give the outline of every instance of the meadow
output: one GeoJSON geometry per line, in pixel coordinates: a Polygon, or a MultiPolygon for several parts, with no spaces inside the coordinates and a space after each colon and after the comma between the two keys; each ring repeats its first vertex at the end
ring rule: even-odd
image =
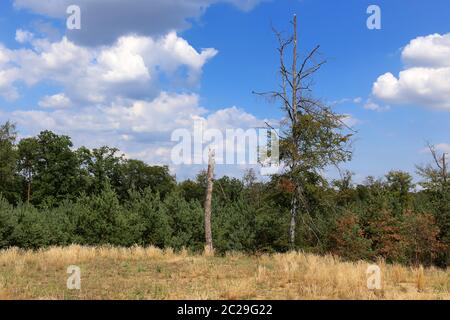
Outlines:
{"type": "Polygon", "coordinates": [[[227,300],[240,299],[379,299],[450,299],[450,269],[411,267],[387,264],[381,260],[377,262],[382,271],[382,290],[368,290],[366,271],[369,263],[364,261],[352,262],[345,262],[331,255],[321,256],[299,252],[256,255],[247,255],[240,253],[230,253],[224,256],[200,255],[191,254],[186,251],[176,252],[170,249],[162,250],[152,247],[145,248],[136,246],[131,248],[107,247],[87,247],[74,245],[65,248],[55,247],[33,251],[22,250],[13,248],[0,251],[0,299],[47,299],[51,300],[76,299],[157,299],[223,299],[227,300]],[[67,290],[67,268],[71,265],[79,266],[81,270],[81,290],[67,290]]]}

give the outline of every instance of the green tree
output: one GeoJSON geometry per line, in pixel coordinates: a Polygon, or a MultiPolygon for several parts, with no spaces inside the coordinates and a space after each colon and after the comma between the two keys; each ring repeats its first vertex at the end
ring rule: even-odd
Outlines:
{"type": "Polygon", "coordinates": [[[126,160],[121,164],[119,169],[120,181],[120,185],[116,186],[118,192],[121,197],[125,198],[130,190],[135,190],[141,192],[149,188],[154,192],[157,192],[163,198],[175,188],[176,182],[173,176],[170,175],[168,166],[150,166],[139,160],[126,160]]]}
{"type": "Polygon", "coordinates": [[[21,173],[25,182],[25,200],[30,204],[33,187],[33,177],[36,173],[38,160],[39,148],[38,140],[35,138],[27,138],[21,140],[18,145],[19,161],[18,165],[20,173],[21,173]]]}
{"type": "Polygon", "coordinates": [[[231,178],[227,176],[224,176],[219,179],[214,179],[214,197],[219,201],[225,202],[236,201],[241,198],[244,187],[243,183],[239,179],[231,178]]]}
{"type": "Polygon", "coordinates": [[[124,155],[118,155],[119,151],[117,148],[113,148],[106,146],[104,146],[88,152],[84,150],[85,158],[85,166],[90,176],[89,193],[97,194],[102,191],[104,186],[108,184],[114,188],[121,185],[121,178],[120,167],[124,160],[124,155]]]}
{"type": "Polygon", "coordinates": [[[137,212],[132,212],[126,209],[120,203],[116,193],[107,182],[99,194],[81,198],[78,203],[76,229],[79,237],[83,244],[94,245],[102,245],[109,244],[114,245],[129,246],[139,243],[141,239],[142,232],[144,228],[141,223],[137,212]]]}
{"type": "Polygon", "coordinates": [[[36,138],[24,139],[19,143],[20,167],[27,183],[27,200],[34,204],[55,206],[61,201],[65,199],[75,199],[80,192],[80,186],[79,182],[80,174],[80,164],[78,156],[72,149],[73,145],[69,136],[59,135],[49,131],[42,131],[36,138]]]}
{"type": "Polygon", "coordinates": [[[170,245],[170,241],[172,237],[173,233],[170,223],[170,218],[166,207],[160,197],[159,193],[154,193],[150,188],[141,193],[137,192],[131,192],[131,199],[129,205],[129,211],[137,214],[142,228],[141,244],[146,246],[151,245],[163,248],[170,245]]]}
{"type": "Polygon", "coordinates": [[[15,144],[17,133],[15,125],[10,122],[0,125],[0,195],[2,195],[11,203],[17,203],[20,199],[20,181],[17,172],[17,161],[18,155],[17,148],[15,144]]]}
{"type": "Polygon", "coordinates": [[[342,174],[341,179],[335,180],[332,182],[332,186],[337,190],[336,199],[336,203],[340,206],[347,206],[356,200],[356,192],[353,183],[352,179],[354,174],[351,172],[347,171],[342,174]]]}
{"type": "Polygon", "coordinates": [[[424,179],[419,183],[425,190],[432,204],[433,209],[436,221],[440,230],[439,238],[445,245],[447,249],[446,253],[441,255],[441,263],[444,265],[450,265],[450,176],[448,169],[449,155],[446,153],[439,154],[435,147],[429,144],[429,150],[435,163],[424,166],[417,166],[418,174],[424,179]]]}
{"type": "Polygon", "coordinates": [[[227,202],[222,204],[215,201],[214,210],[213,230],[215,249],[219,252],[223,253],[229,251],[241,251],[246,252],[254,251],[255,247],[255,226],[256,212],[255,208],[244,199],[242,198],[236,200],[227,202]]]}
{"type": "Polygon", "coordinates": [[[412,199],[411,192],[415,186],[412,181],[414,181],[412,177],[409,173],[400,171],[390,171],[386,176],[387,183],[387,187],[389,191],[394,212],[397,215],[402,214],[406,209],[410,208],[412,199]]]}
{"type": "Polygon", "coordinates": [[[167,196],[164,202],[165,209],[169,217],[171,229],[173,230],[172,237],[170,241],[170,246],[176,249],[180,249],[184,247],[189,248],[193,250],[200,251],[204,249],[204,240],[205,238],[203,224],[203,210],[201,204],[196,201],[187,202],[180,193],[175,192],[167,196]]]}
{"type": "Polygon", "coordinates": [[[0,249],[2,249],[15,245],[14,241],[15,231],[17,228],[18,223],[16,214],[14,216],[14,209],[12,205],[4,198],[0,196],[0,249]]]}

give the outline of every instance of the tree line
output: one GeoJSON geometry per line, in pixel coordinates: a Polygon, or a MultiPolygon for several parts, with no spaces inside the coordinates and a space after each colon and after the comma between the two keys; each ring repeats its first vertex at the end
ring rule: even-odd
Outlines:
{"type": "MultiPolygon", "coordinates": [[[[70,137],[45,131],[34,137],[18,140],[14,124],[8,122],[0,127],[0,248],[15,246],[29,249],[68,244],[132,246],[136,244],[199,251],[204,249],[203,207],[207,180],[205,172],[200,172],[196,179],[177,182],[165,166],[150,166],[141,161],[126,159],[114,148],[106,147],[90,150],[83,147],[74,150],[70,137]]],[[[381,179],[369,177],[361,184],[352,183],[352,173],[345,173],[341,179],[329,181],[313,171],[305,170],[298,174],[302,182],[302,209],[295,230],[295,242],[291,244],[291,226],[292,196],[296,188],[289,173],[274,175],[267,181],[258,181],[254,172],[249,169],[241,180],[225,176],[214,180],[212,203],[212,232],[215,249],[219,254],[229,251],[258,252],[284,252],[295,248],[320,254],[332,253],[350,260],[383,258],[390,262],[398,262],[407,264],[448,265],[450,260],[450,186],[447,172],[443,172],[438,158],[437,163],[418,169],[423,178],[421,191],[416,191],[411,174],[394,170],[381,179]]]]}

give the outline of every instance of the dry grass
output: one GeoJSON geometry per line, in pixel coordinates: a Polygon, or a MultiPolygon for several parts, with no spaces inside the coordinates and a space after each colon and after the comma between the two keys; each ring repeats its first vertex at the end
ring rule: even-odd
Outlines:
{"type": "Polygon", "coordinates": [[[248,256],[237,253],[229,254],[225,257],[216,257],[208,255],[190,255],[185,251],[176,254],[171,250],[164,251],[154,248],[96,248],[73,246],[66,248],[52,248],[35,252],[11,249],[0,252],[0,299],[450,299],[450,270],[411,268],[379,262],[383,278],[383,288],[379,291],[368,291],[366,284],[366,271],[368,264],[364,262],[352,263],[343,262],[332,256],[321,257],[302,253],[295,253],[255,256],[248,256]],[[81,269],[81,290],[70,290],[66,288],[67,276],[66,272],[69,265],[78,265],[81,269]]]}

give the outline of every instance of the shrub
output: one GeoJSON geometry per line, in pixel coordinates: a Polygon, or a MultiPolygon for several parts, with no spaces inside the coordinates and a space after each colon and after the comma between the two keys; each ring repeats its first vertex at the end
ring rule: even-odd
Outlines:
{"type": "Polygon", "coordinates": [[[119,202],[117,195],[107,183],[104,189],[100,194],[89,197],[82,197],[77,204],[77,227],[76,227],[78,239],[84,244],[93,245],[101,245],[108,244],[126,246],[130,246],[140,242],[143,227],[139,220],[138,214],[125,209],[119,202]]]}
{"type": "Polygon", "coordinates": [[[448,248],[445,244],[439,240],[440,230],[433,215],[428,213],[416,213],[409,211],[405,215],[404,226],[404,230],[407,241],[407,246],[406,251],[409,257],[409,263],[419,265],[417,264],[429,265],[433,264],[440,255],[446,253],[448,248]]]}
{"type": "Polygon", "coordinates": [[[369,259],[373,257],[373,253],[371,248],[372,244],[371,240],[366,238],[364,231],[359,224],[359,218],[355,213],[349,212],[345,212],[342,216],[337,219],[335,228],[331,235],[330,244],[332,253],[349,260],[369,259]]]}
{"type": "Polygon", "coordinates": [[[128,210],[131,213],[137,214],[139,221],[138,223],[142,226],[141,240],[140,243],[145,246],[150,245],[163,248],[169,245],[172,234],[172,230],[169,217],[167,212],[167,208],[161,200],[159,193],[153,193],[147,188],[142,194],[137,192],[131,193],[131,199],[128,210]]]}
{"type": "Polygon", "coordinates": [[[18,224],[17,217],[13,213],[13,208],[4,198],[0,196],[0,249],[8,247],[12,245],[14,235],[18,224]]]}
{"type": "Polygon", "coordinates": [[[169,246],[178,250],[184,247],[192,250],[199,251],[204,249],[204,233],[203,210],[200,204],[196,201],[187,202],[179,192],[174,192],[165,199],[163,204],[169,218],[171,228],[173,232],[169,241],[169,246]]]}

